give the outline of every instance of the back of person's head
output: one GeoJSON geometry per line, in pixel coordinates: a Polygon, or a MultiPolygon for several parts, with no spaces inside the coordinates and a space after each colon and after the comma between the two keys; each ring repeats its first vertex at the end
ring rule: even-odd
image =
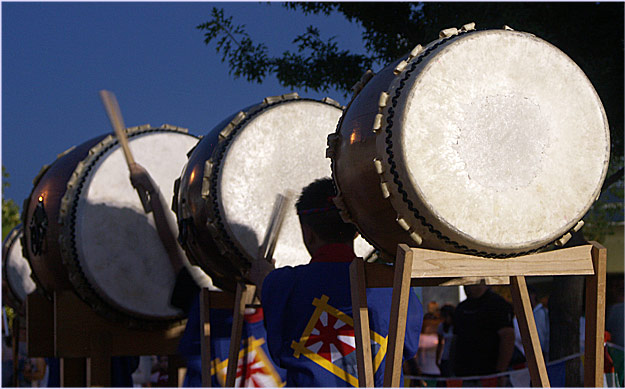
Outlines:
{"type": "Polygon", "coordinates": [[[528,293],[532,307],[534,307],[540,302],[539,300],[539,296],[536,289],[531,285],[527,285],[527,289],[528,293]]]}
{"type": "Polygon", "coordinates": [[[449,304],[445,304],[441,309],[441,315],[443,318],[448,317],[453,317],[453,314],[455,309],[453,305],[449,304]]]}
{"type": "Polygon", "coordinates": [[[338,210],[334,204],[333,199],[336,195],[336,190],[332,179],[328,178],[323,178],[315,181],[304,188],[296,204],[296,208],[300,219],[301,224],[308,226],[318,237],[329,243],[348,243],[353,241],[356,235],[357,230],[353,224],[344,222],[341,217],[338,210]]]}
{"type": "Polygon", "coordinates": [[[441,309],[441,316],[443,320],[443,330],[445,331],[449,331],[449,329],[453,324],[453,317],[455,309],[453,305],[449,304],[445,304],[441,309]]]}
{"type": "Polygon", "coordinates": [[[429,301],[427,305],[427,312],[433,313],[436,315],[437,315],[440,309],[439,308],[439,304],[435,301],[429,301]]]}

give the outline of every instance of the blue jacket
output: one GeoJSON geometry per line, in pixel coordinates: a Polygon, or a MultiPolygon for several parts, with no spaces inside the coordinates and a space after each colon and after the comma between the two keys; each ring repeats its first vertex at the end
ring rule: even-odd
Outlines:
{"type": "MultiPolygon", "coordinates": [[[[246,315],[244,325],[235,386],[276,387],[284,386],[285,372],[274,365],[269,357],[267,345],[265,339],[266,332],[262,322],[263,315],[260,309],[253,315],[246,315]],[[243,378],[246,384],[240,385],[243,378]]],[[[232,310],[210,309],[211,339],[211,363],[212,387],[224,387],[229,353],[231,331],[233,320],[232,310]]],[[[188,387],[201,387],[201,355],[200,334],[199,295],[192,303],[186,327],[179,344],[179,353],[187,358],[187,372],[183,386],[188,387]]]]}
{"type": "MultiPolygon", "coordinates": [[[[347,245],[327,245],[314,254],[310,264],[276,269],[265,278],[262,290],[262,304],[264,309],[269,351],[275,363],[287,370],[287,387],[332,387],[357,386],[357,371],[349,276],[349,264],[355,256],[347,245]]],[[[376,387],[382,385],[390,312],[392,288],[372,289],[367,290],[376,387]]],[[[414,357],[417,351],[423,316],[422,307],[416,296],[410,293],[404,350],[404,360],[414,357]]]]}

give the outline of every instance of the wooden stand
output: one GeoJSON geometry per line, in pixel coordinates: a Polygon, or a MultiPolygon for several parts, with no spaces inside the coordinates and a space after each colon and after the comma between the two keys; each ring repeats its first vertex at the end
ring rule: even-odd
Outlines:
{"type": "Polygon", "coordinates": [[[255,286],[238,282],[235,296],[229,292],[211,291],[205,288],[201,291],[200,309],[201,347],[202,373],[202,387],[212,387],[211,373],[210,334],[210,318],[209,314],[210,308],[219,309],[233,309],[233,323],[232,327],[227,368],[225,387],[234,387],[236,380],[236,374],[239,357],[239,351],[241,343],[244,320],[244,312],[246,307],[252,306],[255,290],[255,286]]]}
{"type": "Polygon", "coordinates": [[[169,385],[178,386],[178,368],[182,365],[177,353],[178,342],[184,329],[184,323],[165,330],[134,330],[106,320],[97,314],[71,291],[63,291],[54,294],[53,302],[36,293],[29,295],[26,302],[27,320],[27,347],[29,357],[59,357],[61,369],[61,386],[111,386],[111,356],[169,355],[169,385]]]}
{"type": "Polygon", "coordinates": [[[362,261],[354,261],[350,266],[350,276],[358,367],[359,387],[374,387],[374,381],[370,342],[366,288],[381,287],[392,287],[393,291],[384,380],[384,387],[398,387],[400,382],[409,290],[410,286],[442,286],[474,284],[485,278],[488,283],[510,284],[515,312],[518,321],[533,386],[550,387],[524,276],[565,275],[586,275],[586,321],[584,379],[586,387],[601,387],[603,383],[603,350],[605,311],[606,249],[595,241],[587,245],[509,259],[494,259],[408,247],[403,244],[399,245],[395,265],[367,264],[362,261]]]}

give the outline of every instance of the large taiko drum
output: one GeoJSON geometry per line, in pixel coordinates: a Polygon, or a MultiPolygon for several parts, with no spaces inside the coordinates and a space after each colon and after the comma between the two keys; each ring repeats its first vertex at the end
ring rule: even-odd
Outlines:
{"type": "MultiPolygon", "coordinates": [[[[102,135],[63,153],[52,165],[44,168],[34,182],[34,188],[24,207],[24,253],[30,263],[37,282],[47,294],[60,290],[71,289],[95,310],[106,317],[131,327],[166,326],[182,318],[182,313],[170,306],[169,301],[175,278],[170,262],[158,236],[152,216],[145,214],[136,191],[131,185],[122,149],[113,135],[102,135]]],[[[128,129],[129,146],[136,161],[145,167],[159,187],[166,201],[171,201],[175,179],[179,176],[186,160],[186,154],[199,140],[184,129],[167,125],[156,128],[146,125],[128,129]]]]}
{"type": "MultiPolygon", "coordinates": [[[[235,281],[243,276],[258,253],[260,244],[264,239],[277,195],[292,191],[296,198],[304,187],[316,179],[331,176],[330,162],[325,158],[326,137],[335,130],[342,110],[339,104],[327,98],[322,101],[301,98],[296,94],[266,98],[261,104],[249,107],[226,119],[207,134],[189,156],[188,162],[180,178],[178,194],[176,199],[181,241],[189,258],[210,275],[215,285],[225,289],[232,289],[235,281]]],[[[308,263],[310,256],[304,246],[294,204],[287,204],[287,210],[274,253],[277,267],[308,263]]],[[[360,237],[356,242],[356,254],[367,256],[374,249],[360,237]]]]}
{"type": "Polygon", "coordinates": [[[36,287],[35,281],[31,277],[32,272],[27,260],[23,256],[21,242],[21,238],[23,234],[22,224],[20,224],[12,229],[3,242],[2,255],[2,262],[3,302],[17,311],[24,314],[24,309],[26,298],[29,294],[35,291],[36,287]]]}
{"type": "Polygon", "coordinates": [[[328,137],[328,155],[332,158],[333,176],[340,193],[336,201],[345,219],[353,221],[367,240],[393,258],[398,244],[491,257],[507,257],[530,253],[555,243],[562,244],[583,224],[580,220],[598,196],[607,171],[610,144],[607,118],[597,93],[581,69],[559,49],[531,34],[508,29],[475,31],[472,25],[441,31],[441,38],[424,47],[418,46],[405,58],[389,66],[376,75],[364,77],[358,85],[358,91],[347,108],[335,133],[328,137]]]}

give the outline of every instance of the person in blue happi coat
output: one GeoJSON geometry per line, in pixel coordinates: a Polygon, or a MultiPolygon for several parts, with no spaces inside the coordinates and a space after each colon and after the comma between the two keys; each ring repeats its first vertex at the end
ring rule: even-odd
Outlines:
{"type": "MultiPolygon", "coordinates": [[[[250,276],[260,290],[262,304],[264,311],[269,351],[275,363],[287,371],[287,387],[335,387],[358,386],[355,345],[349,275],[349,265],[354,260],[363,260],[355,256],[352,244],[358,233],[353,225],[343,222],[333,201],[336,191],[330,178],[314,181],[304,189],[296,205],[305,245],[312,257],[309,264],[275,269],[266,261],[258,260],[253,264],[250,276]]],[[[372,288],[367,290],[375,385],[382,386],[390,313],[392,288],[372,288]]],[[[412,359],[417,352],[423,317],[422,307],[417,297],[410,293],[403,358],[412,359]]]]}

